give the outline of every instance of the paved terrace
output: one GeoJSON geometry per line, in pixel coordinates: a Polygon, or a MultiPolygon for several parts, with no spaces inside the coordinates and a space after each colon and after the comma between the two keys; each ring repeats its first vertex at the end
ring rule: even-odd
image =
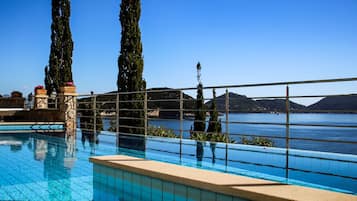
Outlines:
{"type": "Polygon", "coordinates": [[[251,200],[280,201],[292,200],[303,201],[357,201],[357,196],[329,191],[293,185],[289,185],[271,181],[246,177],[230,174],[211,171],[177,165],[121,155],[117,155],[113,156],[101,156],[91,157],[90,161],[97,164],[108,166],[135,173],[185,185],[239,197],[251,200]]]}

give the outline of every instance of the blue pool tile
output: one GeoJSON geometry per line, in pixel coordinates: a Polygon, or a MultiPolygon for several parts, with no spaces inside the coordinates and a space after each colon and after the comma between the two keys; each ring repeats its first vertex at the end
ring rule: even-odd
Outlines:
{"type": "Polygon", "coordinates": [[[217,194],[217,196],[216,200],[219,201],[233,201],[233,200],[232,196],[225,195],[221,194],[217,194]]]}
{"type": "Polygon", "coordinates": [[[248,201],[237,197],[233,197],[233,201],[248,201]]]}
{"type": "Polygon", "coordinates": [[[153,179],[151,180],[152,194],[152,200],[155,201],[161,201],[163,200],[162,185],[162,181],[158,179],[153,179]]]}
{"type": "Polygon", "coordinates": [[[140,183],[141,181],[141,186],[144,187],[151,189],[151,178],[150,178],[146,176],[142,176],[141,179],[140,183]]]}
{"type": "Polygon", "coordinates": [[[201,191],[199,189],[191,187],[188,187],[187,190],[187,197],[188,201],[200,201],[201,195],[200,196],[201,191]]]}
{"type": "Polygon", "coordinates": [[[8,193],[4,190],[0,188],[0,200],[11,200],[12,199],[8,193]]]}
{"type": "Polygon", "coordinates": [[[174,199],[174,184],[170,182],[165,182],[164,180],[163,185],[163,199],[166,201],[166,200],[171,201],[175,200],[174,199]]]}
{"type": "MultiPolygon", "coordinates": [[[[162,196],[162,181],[158,179],[152,179],[151,182],[152,193],[154,194],[160,194],[161,198],[162,196]]],[[[159,195],[155,195],[157,196],[159,195]]]]}
{"type": "Polygon", "coordinates": [[[132,183],[136,185],[140,185],[141,178],[142,177],[136,174],[133,174],[132,177],[132,183]]]}
{"type": "Polygon", "coordinates": [[[216,193],[210,191],[202,190],[201,191],[201,200],[208,201],[216,201],[216,193]]]}
{"type": "Polygon", "coordinates": [[[177,201],[186,201],[187,199],[187,187],[183,185],[179,184],[176,184],[175,182],[174,187],[174,200],[177,201]]]}
{"type": "Polygon", "coordinates": [[[122,180],[123,178],[123,171],[119,170],[121,169],[116,169],[115,172],[115,177],[122,180]]]}
{"type": "Polygon", "coordinates": [[[114,187],[116,185],[115,178],[112,176],[108,176],[107,178],[108,186],[110,186],[114,187]]]}
{"type": "Polygon", "coordinates": [[[141,191],[141,200],[151,200],[152,196],[151,195],[151,191],[147,191],[149,190],[145,191],[141,191]]]}
{"type": "Polygon", "coordinates": [[[118,192],[121,192],[123,187],[123,182],[122,178],[118,178],[118,176],[115,181],[115,187],[118,192]]]}

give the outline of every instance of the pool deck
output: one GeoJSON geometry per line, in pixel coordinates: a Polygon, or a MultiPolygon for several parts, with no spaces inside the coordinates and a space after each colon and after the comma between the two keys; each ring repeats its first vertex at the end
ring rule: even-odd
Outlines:
{"type": "Polygon", "coordinates": [[[289,185],[281,183],[265,180],[230,174],[211,171],[195,168],[176,165],[167,163],[120,155],[114,155],[112,156],[96,156],[89,159],[93,163],[112,167],[127,171],[168,181],[203,189],[229,195],[251,200],[278,201],[294,200],[301,201],[357,201],[357,196],[324,190],[317,189],[293,185],[289,185]]]}

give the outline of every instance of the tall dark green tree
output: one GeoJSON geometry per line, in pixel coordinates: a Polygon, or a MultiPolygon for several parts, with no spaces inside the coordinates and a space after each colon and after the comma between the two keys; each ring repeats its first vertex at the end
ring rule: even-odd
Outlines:
{"type": "Polygon", "coordinates": [[[72,65],[72,61],[73,43],[69,24],[70,14],[70,0],[52,0],[52,13],[51,36],[51,47],[49,61],[49,66],[45,71],[45,85],[49,95],[54,91],[58,93],[60,86],[62,86],[67,82],[73,82],[71,67],[72,65]]]}
{"type": "Polygon", "coordinates": [[[219,141],[224,140],[224,136],[221,133],[222,129],[220,120],[218,120],[218,115],[216,103],[216,94],[215,89],[212,90],[213,94],[213,98],[212,103],[210,107],[210,115],[209,124],[207,130],[207,140],[210,141],[210,146],[212,154],[212,163],[215,163],[215,159],[216,155],[215,156],[216,141],[219,141]]]}
{"type": "Polygon", "coordinates": [[[199,84],[198,84],[197,88],[196,107],[194,125],[194,131],[204,132],[205,130],[206,124],[205,119],[206,121],[206,114],[204,102],[203,90],[203,86],[201,80],[201,66],[199,62],[198,63],[196,66],[197,72],[197,79],[199,84]]]}
{"type": "Polygon", "coordinates": [[[121,0],[120,19],[122,29],[121,32],[121,48],[118,60],[119,73],[117,82],[118,90],[121,93],[120,98],[120,108],[122,109],[119,113],[119,129],[120,135],[119,142],[119,146],[137,149],[144,149],[145,145],[142,137],[134,138],[132,134],[144,134],[144,106],[143,102],[144,98],[144,93],[142,93],[146,88],[146,84],[142,77],[144,64],[142,54],[141,31],[140,33],[139,23],[141,12],[141,5],[140,0],[121,0]]]}
{"type": "Polygon", "coordinates": [[[202,161],[204,152],[204,142],[201,142],[206,140],[206,134],[204,133],[206,125],[206,114],[204,102],[203,90],[203,86],[201,80],[201,64],[198,62],[196,66],[197,72],[197,79],[199,84],[198,84],[197,88],[196,107],[194,124],[194,128],[192,132],[191,133],[191,138],[195,139],[197,140],[196,145],[196,157],[198,162],[202,161]]]}
{"type": "Polygon", "coordinates": [[[209,124],[207,130],[209,136],[210,136],[214,133],[215,134],[221,133],[222,130],[221,123],[218,119],[218,115],[216,103],[216,93],[214,88],[213,91],[213,98],[212,103],[210,107],[210,115],[209,124]]]}

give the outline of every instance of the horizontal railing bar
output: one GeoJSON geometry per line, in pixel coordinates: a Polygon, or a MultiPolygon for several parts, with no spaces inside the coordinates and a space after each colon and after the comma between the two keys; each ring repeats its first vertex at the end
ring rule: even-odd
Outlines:
{"type": "Polygon", "coordinates": [[[356,163],[357,165],[357,161],[350,160],[346,160],[335,158],[327,158],[323,157],[311,156],[305,156],[297,154],[290,153],[289,156],[293,157],[306,158],[317,159],[322,160],[335,161],[349,163],[356,163]]]}
{"type": "MultiPolygon", "coordinates": [[[[314,171],[301,169],[293,168],[287,168],[290,170],[304,172],[316,174],[332,176],[346,178],[354,180],[357,180],[357,177],[346,176],[346,175],[335,174],[324,172],[314,171]]],[[[252,165],[259,166],[269,167],[281,169],[285,169],[285,167],[268,164],[256,163],[251,162],[247,161],[237,160],[227,160],[230,162],[235,162],[252,165]]],[[[156,151],[161,152],[180,155],[180,153],[174,152],[171,151],[158,149],[148,148],[148,150],[156,151]]],[[[181,153],[181,155],[185,156],[192,156],[192,155],[184,153],[181,153]]],[[[224,161],[226,159],[220,158],[214,158],[217,160],[222,160],[224,161]]],[[[203,157],[201,158],[208,159],[212,159],[212,157],[203,157]]]]}
{"type": "MultiPolygon", "coordinates": [[[[357,94],[355,93],[351,93],[353,94],[338,94],[320,95],[289,95],[289,98],[322,98],[327,97],[344,96],[356,96],[357,94]]],[[[266,99],[284,99],[287,97],[285,96],[251,96],[246,98],[255,99],[259,99],[257,100],[266,99]]],[[[229,98],[232,99],[234,98],[229,98]]]]}
{"type": "Polygon", "coordinates": [[[124,119],[131,120],[144,120],[145,118],[129,117],[127,117],[119,116],[119,120],[120,119],[126,120],[124,119]]]}
{"type": "MultiPolygon", "coordinates": [[[[93,114],[92,116],[82,115],[77,116],[80,118],[85,118],[94,119],[94,118],[93,114]]],[[[101,119],[103,117],[99,116],[94,117],[97,119],[101,119]]]]}
{"type": "MultiPolygon", "coordinates": [[[[349,78],[325,79],[315,80],[290,81],[282,82],[259,83],[253,84],[249,84],[229,85],[209,86],[203,87],[203,89],[217,89],[236,88],[254,87],[265,86],[269,86],[290,85],[310,84],[319,83],[329,83],[342,82],[346,82],[357,81],[357,77],[351,77],[349,78]]],[[[197,87],[189,87],[185,88],[167,89],[161,89],[149,90],[130,92],[120,92],[118,93],[121,94],[133,94],[137,93],[137,94],[141,93],[143,94],[147,92],[147,93],[160,92],[181,91],[190,90],[197,90],[197,87]]],[[[95,96],[99,94],[97,94],[80,94],[77,96],[95,96]]],[[[101,94],[102,95],[115,95],[119,92],[114,92],[113,93],[109,93],[101,94]]]]}
{"type": "MultiPolygon", "coordinates": [[[[294,137],[290,137],[287,139],[294,140],[302,140],[306,141],[323,142],[328,142],[350,144],[357,144],[357,141],[353,141],[339,140],[319,139],[315,138],[306,138],[294,137]]],[[[250,137],[259,137],[275,139],[286,139],[286,137],[274,136],[267,135],[253,134],[246,134],[234,133],[230,133],[231,136],[235,136],[250,137]]]]}
{"type": "MultiPolygon", "coordinates": [[[[140,129],[144,130],[146,128],[144,127],[131,126],[127,125],[119,125],[119,128],[130,128],[140,129]]],[[[120,130],[121,129],[119,129],[119,130],[120,130]]]]}
{"type": "Polygon", "coordinates": [[[334,140],[322,139],[306,138],[296,138],[292,137],[294,138],[290,138],[288,139],[295,140],[310,141],[324,142],[335,143],[351,144],[357,144],[357,141],[352,141],[338,140],[334,140]]]}
{"type": "Polygon", "coordinates": [[[83,101],[79,99],[77,102],[77,105],[86,104],[93,104],[93,101],[88,101],[90,102],[83,101]]]}
{"type": "Polygon", "coordinates": [[[289,167],[288,169],[290,170],[304,172],[317,174],[324,175],[339,177],[350,179],[355,180],[357,180],[357,177],[353,177],[345,175],[342,175],[330,173],[315,171],[306,170],[293,168],[289,167]]]}
{"type": "Polygon", "coordinates": [[[143,109],[132,109],[124,108],[120,108],[119,111],[131,111],[136,112],[134,111],[141,112],[139,111],[143,112],[143,109]]]}
{"type": "Polygon", "coordinates": [[[178,102],[181,100],[179,99],[148,99],[147,102],[178,102]]]}
{"type": "MultiPolygon", "coordinates": [[[[344,160],[340,159],[320,157],[312,156],[306,156],[292,153],[292,154],[289,155],[293,157],[308,158],[326,160],[336,161],[350,163],[357,163],[357,161],[348,160],[344,160]]],[[[177,142],[171,141],[167,141],[163,139],[167,137],[158,136],[154,136],[150,135],[151,136],[147,136],[153,141],[162,142],[171,144],[175,144],[179,145],[180,143],[178,140],[177,142]]],[[[262,153],[267,153],[267,150],[250,150],[232,147],[228,150],[241,151],[255,152],[262,153]]],[[[114,133],[109,135],[107,131],[106,133],[101,133],[98,136],[102,135],[114,137],[117,137],[115,133],[116,132],[108,132],[110,133],[114,133]]],[[[285,153],[273,152],[269,152],[269,154],[285,155],[285,153]]],[[[184,143],[184,141],[180,144],[192,146],[196,146],[196,144],[192,144],[184,143]]],[[[221,147],[217,146],[216,149],[225,149],[225,147],[221,147]]],[[[240,161],[231,160],[230,161],[234,162],[238,162],[240,161]]],[[[130,136],[124,136],[122,137],[130,138],[130,136]]],[[[224,160],[226,159],[222,159],[216,158],[218,160],[224,160]]],[[[139,135],[137,136],[143,137],[143,135],[139,135]]],[[[194,154],[189,155],[192,156],[194,156],[194,154]]],[[[79,129],[82,130],[87,130],[85,129],[79,129]]],[[[177,138],[171,138],[174,139],[179,139],[177,138]]],[[[184,152],[183,155],[185,154],[184,152]]]]}
{"type": "MultiPolygon", "coordinates": [[[[232,124],[244,124],[261,125],[271,125],[284,126],[288,125],[293,126],[299,126],[316,127],[325,127],[342,128],[357,128],[357,125],[340,125],[334,124],[336,125],[330,124],[308,124],[292,123],[287,124],[285,123],[264,122],[253,122],[235,121],[227,121],[227,123],[232,124]]],[[[226,121],[222,121],[222,123],[226,123],[226,121]]]]}
{"type": "Polygon", "coordinates": [[[96,111],[105,111],[114,112],[117,110],[115,109],[107,109],[101,108],[97,108],[96,111]]]}
{"type": "Polygon", "coordinates": [[[150,118],[149,116],[148,120],[159,121],[170,121],[175,122],[175,120],[178,124],[180,121],[179,119],[170,119],[156,118],[157,117],[150,118]]]}

